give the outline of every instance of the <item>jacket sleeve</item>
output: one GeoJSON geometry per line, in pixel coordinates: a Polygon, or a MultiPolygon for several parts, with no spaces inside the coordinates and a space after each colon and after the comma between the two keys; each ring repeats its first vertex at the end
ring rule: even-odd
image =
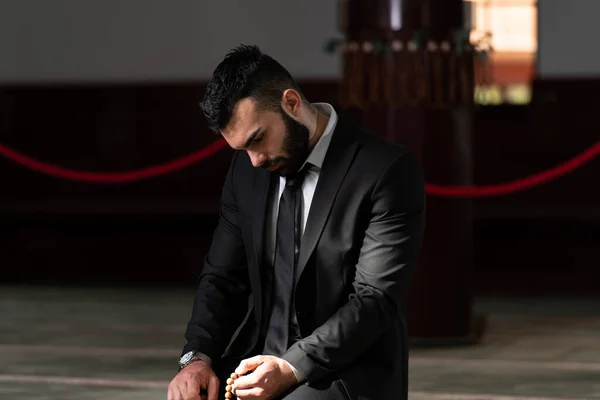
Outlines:
{"type": "Polygon", "coordinates": [[[244,245],[238,223],[239,219],[235,189],[235,172],[237,156],[237,151],[233,156],[226,178],[221,195],[220,216],[209,251],[205,258],[204,267],[200,275],[194,299],[191,317],[187,325],[185,336],[187,342],[184,347],[182,354],[192,350],[200,351],[209,357],[215,364],[220,359],[239,324],[242,322],[248,307],[242,306],[247,303],[250,289],[244,245]]]}
{"type": "Polygon", "coordinates": [[[397,156],[381,175],[372,192],[370,221],[365,234],[357,264],[353,285],[354,289],[347,302],[322,325],[310,335],[297,342],[282,357],[295,367],[309,382],[317,380],[345,366],[370,347],[399,317],[403,299],[407,292],[411,275],[416,265],[421,245],[424,227],[425,193],[423,175],[415,156],[407,152],[397,156]]]}

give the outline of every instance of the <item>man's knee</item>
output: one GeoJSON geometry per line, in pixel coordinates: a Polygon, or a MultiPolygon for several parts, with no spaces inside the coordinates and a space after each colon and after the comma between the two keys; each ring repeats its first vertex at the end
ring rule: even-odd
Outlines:
{"type": "Polygon", "coordinates": [[[307,384],[303,384],[295,388],[290,392],[285,394],[280,398],[283,400],[352,400],[347,391],[343,382],[338,379],[327,385],[321,385],[314,387],[310,386],[307,384]]]}

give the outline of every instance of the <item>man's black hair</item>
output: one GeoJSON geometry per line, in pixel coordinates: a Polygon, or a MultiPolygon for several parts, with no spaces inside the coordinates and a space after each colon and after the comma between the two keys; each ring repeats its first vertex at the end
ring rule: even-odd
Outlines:
{"type": "Polygon", "coordinates": [[[216,68],[208,84],[202,101],[200,105],[209,128],[217,133],[230,122],[234,108],[239,101],[248,97],[255,100],[259,109],[266,109],[282,113],[281,102],[283,92],[288,89],[293,89],[299,92],[304,102],[305,100],[299,88],[289,72],[278,62],[264,53],[255,45],[240,45],[228,52],[216,68]]]}

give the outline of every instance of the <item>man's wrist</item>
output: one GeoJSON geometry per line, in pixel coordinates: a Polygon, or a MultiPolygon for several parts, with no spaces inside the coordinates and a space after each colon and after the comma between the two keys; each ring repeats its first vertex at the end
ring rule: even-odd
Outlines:
{"type": "Polygon", "coordinates": [[[302,383],[304,380],[304,376],[290,363],[286,360],[283,360],[291,369],[297,381],[297,383],[302,383]]]}
{"type": "Polygon", "coordinates": [[[195,350],[192,350],[183,355],[180,359],[178,363],[178,370],[180,371],[192,363],[198,361],[204,361],[209,365],[213,364],[211,358],[205,354],[195,350]]]}

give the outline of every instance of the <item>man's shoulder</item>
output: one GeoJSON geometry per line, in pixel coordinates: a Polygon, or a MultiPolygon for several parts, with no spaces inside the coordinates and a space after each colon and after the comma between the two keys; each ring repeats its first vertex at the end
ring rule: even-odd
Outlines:
{"type": "Polygon", "coordinates": [[[255,168],[253,165],[247,152],[242,150],[233,150],[232,157],[232,164],[235,175],[240,175],[240,174],[244,175],[251,174],[255,168]]]}
{"type": "Polygon", "coordinates": [[[392,142],[385,138],[381,135],[373,131],[359,126],[352,123],[345,122],[343,126],[351,133],[354,139],[358,144],[360,149],[357,155],[358,159],[383,166],[387,165],[400,156],[404,154],[411,153],[409,149],[401,143],[392,142]]]}
{"type": "Polygon", "coordinates": [[[237,191],[240,190],[246,190],[251,188],[255,180],[256,168],[253,166],[249,156],[245,151],[233,150],[230,160],[229,175],[228,179],[233,188],[237,191]]]}

